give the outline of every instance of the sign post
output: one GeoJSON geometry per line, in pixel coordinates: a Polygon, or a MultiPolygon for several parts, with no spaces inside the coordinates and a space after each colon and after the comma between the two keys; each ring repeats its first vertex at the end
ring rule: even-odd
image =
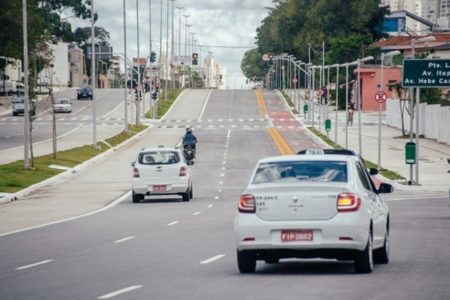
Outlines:
{"type": "MultiPolygon", "coordinates": [[[[416,142],[414,146],[414,162],[410,164],[415,164],[416,172],[416,184],[418,184],[419,170],[419,123],[420,88],[427,87],[450,87],[450,60],[440,59],[432,59],[428,60],[416,59],[408,59],[403,61],[403,69],[402,86],[404,87],[417,88],[416,107],[417,116],[416,123],[416,142]]],[[[405,147],[409,149],[413,148],[410,141],[405,147]]],[[[408,151],[412,156],[412,149],[408,151]]],[[[407,161],[413,162],[407,157],[407,161]]],[[[411,125],[410,132],[412,132],[412,123],[411,125]]]]}

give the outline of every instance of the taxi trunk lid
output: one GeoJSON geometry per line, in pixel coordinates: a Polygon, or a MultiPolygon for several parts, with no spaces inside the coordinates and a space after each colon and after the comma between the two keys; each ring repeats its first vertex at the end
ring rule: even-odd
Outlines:
{"type": "Polygon", "coordinates": [[[327,220],[333,218],[337,213],[336,204],[337,196],[341,193],[347,190],[344,183],[338,183],[328,184],[307,182],[309,183],[278,184],[276,185],[258,186],[247,191],[256,197],[256,212],[257,216],[264,220],[282,221],[287,220],[327,220]]]}
{"type": "Polygon", "coordinates": [[[148,180],[148,184],[162,184],[160,183],[168,184],[173,183],[179,180],[180,166],[177,164],[160,164],[156,165],[140,165],[138,169],[141,179],[145,181],[148,180]]]}

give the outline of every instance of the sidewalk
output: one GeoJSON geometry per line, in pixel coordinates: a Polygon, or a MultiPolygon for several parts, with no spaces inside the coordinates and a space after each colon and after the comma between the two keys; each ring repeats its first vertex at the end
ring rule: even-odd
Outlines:
{"type": "MultiPolygon", "coordinates": [[[[439,143],[434,140],[424,138],[420,138],[419,145],[419,177],[418,179],[419,185],[412,185],[408,186],[406,182],[410,180],[410,166],[405,163],[405,143],[409,142],[409,138],[402,138],[402,130],[390,127],[386,125],[384,113],[382,111],[381,122],[381,157],[380,161],[383,168],[396,172],[405,178],[405,180],[398,180],[397,189],[416,191],[430,191],[449,192],[450,184],[450,166],[447,162],[447,158],[450,158],[450,146],[439,143]]],[[[338,111],[336,127],[336,112],[334,107],[328,107],[328,116],[332,121],[331,130],[327,133],[325,129],[323,117],[322,126],[319,126],[319,105],[315,105],[315,129],[320,130],[332,140],[343,147],[359,152],[359,134],[358,111],[355,111],[353,126],[348,126],[348,143],[346,146],[346,116],[345,111],[338,111]]],[[[379,120],[379,116],[378,112],[361,112],[361,135],[362,145],[360,154],[366,159],[376,164],[378,163],[379,120]]],[[[311,114],[307,113],[306,116],[302,113],[295,116],[307,127],[312,127],[312,110],[311,114]]],[[[323,113],[325,116],[326,110],[324,107],[323,113]]],[[[413,174],[413,180],[415,177],[415,168],[413,174]]]]}

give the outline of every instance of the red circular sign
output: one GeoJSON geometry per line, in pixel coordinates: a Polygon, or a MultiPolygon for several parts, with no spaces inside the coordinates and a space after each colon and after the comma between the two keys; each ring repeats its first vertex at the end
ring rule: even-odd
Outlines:
{"type": "Polygon", "coordinates": [[[379,103],[383,103],[387,100],[387,96],[385,92],[381,91],[380,91],[375,94],[375,100],[379,103]]]}
{"type": "Polygon", "coordinates": [[[297,78],[294,78],[292,79],[293,83],[297,83],[297,78]]]}

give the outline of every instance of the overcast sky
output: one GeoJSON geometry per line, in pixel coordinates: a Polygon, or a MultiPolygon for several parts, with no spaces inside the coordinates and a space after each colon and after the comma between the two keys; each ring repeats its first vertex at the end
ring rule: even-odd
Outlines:
{"type": "MultiPolygon", "coordinates": [[[[256,29],[260,24],[263,18],[267,16],[268,11],[265,7],[273,6],[272,0],[175,0],[174,7],[184,7],[181,11],[181,15],[190,15],[187,22],[192,25],[190,31],[195,33],[194,37],[200,45],[205,45],[201,49],[201,53],[204,58],[210,51],[218,63],[228,69],[227,86],[231,88],[241,88],[246,81],[240,69],[240,63],[244,52],[250,49],[207,47],[211,46],[246,47],[256,48],[255,41],[256,29]]],[[[110,32],[112,45],[115,52],[123,53],[123,0],[110,0],[104,1],[94,0],[94,9],[99,15],[97,26],[103,27],[110,32]]],[[[152,3],[152,44],[159,56],[160,24],[161,0],[139,0],[140,56],[145,58],[149,54],[149,3],[152,3]]],[[[129,57],[137,55],[137,33],[136,0],[126,0],[127,31],[127,51],[129,57]]],[[[179,20],[178,9],[174,9],[175,38],[175,55],[178,55],[178,46],[179,20]]],[[[165,49],[167,5],[168,0],[162,0],[163,6],[163,49],[165,49]]],[[[185,31],[185,18],[181,16],[181,33],[182,55],[184,55],[185,31]]],[[[90,26],[87,20],[77,26],[90,26]]],[[[172,5],[170,1],[170,18],[172,10],[172,5]]]]}

